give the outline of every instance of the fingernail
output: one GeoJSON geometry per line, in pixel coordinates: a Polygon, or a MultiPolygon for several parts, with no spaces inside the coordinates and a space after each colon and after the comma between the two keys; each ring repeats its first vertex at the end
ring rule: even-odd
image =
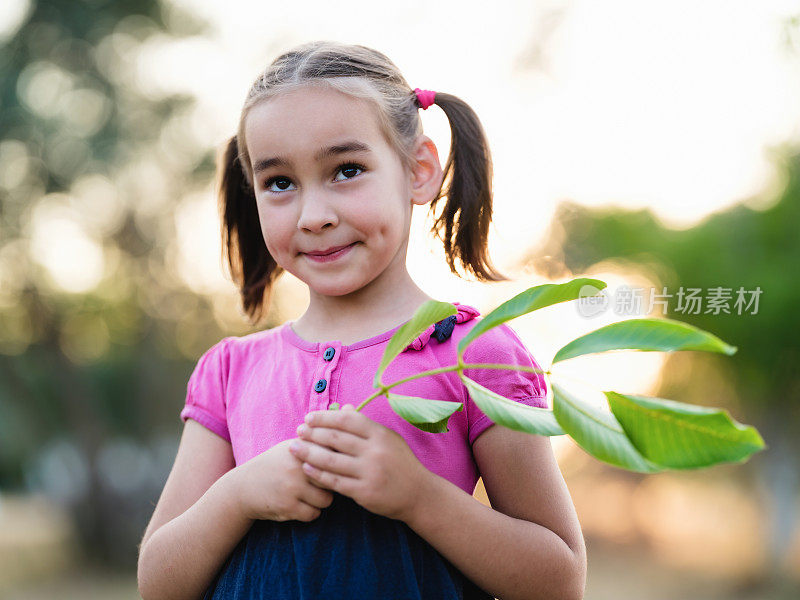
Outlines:
{"type": "Polygon", "coordinates": [[[290,450],[294,451],[298,451],[302,446],[302,445],[298,440],[294,440],[290,445],[290,450]]]}
{"type": "Polygon", "coordinates": [[[297,427],[297,431],[298,435],[301,435],[305,433],[308,429],[308,428],[305,424],[301,424],[297,427]]]}

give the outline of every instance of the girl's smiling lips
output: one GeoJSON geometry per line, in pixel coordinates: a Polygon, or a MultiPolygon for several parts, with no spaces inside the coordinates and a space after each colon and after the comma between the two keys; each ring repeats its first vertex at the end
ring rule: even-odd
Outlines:
{"type": "Polygon", "coordinates": [[[310,251],[304,253],[306,254],[313,255],[317,256],[326,255],[342,249],[352,244],[345,245],[332,247],[327,249],[318,251],[310,251]]]}
{"type": "Polygon", "coordinates": [[[311,260],[318,262],[327,262],[336,260],[340,257],[348,253],[349,251],[355,244],[355,242],[345,246],[336,246],[323,251],[316,251],[303,253],[311,260]]]}

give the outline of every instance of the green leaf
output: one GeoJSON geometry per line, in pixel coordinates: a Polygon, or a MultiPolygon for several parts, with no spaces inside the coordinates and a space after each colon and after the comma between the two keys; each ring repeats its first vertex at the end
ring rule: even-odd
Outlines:
{"type": "Polygon", "coordinates": [[[329,405],[328,410],[339,410],[340,408],[338,403],[336,402],[334,402],[329,405]]]}
{"type": "Polygon", "coordinates": [[[433,300],[429,300],[418,309],[409,321],[402,325],[393,335],[388,343],[375,376],[373,386],[380,389],[383,385],[381,378],[386,368],[410,343],[430,326],[447,317],[457,314],[457,307],[452,304],[433,300]]]}
{"type": "Polygon", "coordinates": [[[467,388],[469,395],[478,407],[496,424],[518,431],[546,436],[561,435],[565,433],[556,421],[552,410],[538,407],[531,407],[506,398],[488,389],[462,374],[459,375],[467,388]]]}
{"type": "Polygon", "coordinates": [[[684,322],[668,319],[643,318],[626,320],[610,324],[571,341],[557,352],[552,362],[554,363],[586,354],[621,349],[630,349],[644,351],[655,351],[698,350],[722,353],[732,355],[737,351],[737,347],[729,345],[714,335],[684,322]]]}
{"type": "Polygon", "coordinates": [[[413,425],[424,431],[432,433],[440,433],[449,431],[446,424],[449,418],[455,411],[463,411],[462,403],[449,401],[433,400],[416,397],[398,395],[390,392],[387,396],[390,405],[394,412],[413,425]]]}
{"type": "Polygon", "coordinates": [[[562,284],[545,284],[529,288],[505,302],[483,317],[458,344],[458,356],[460,360],[467,345],[484,332],[515,318],[541,308],[558,303],[596,294],[606,287],[606,283],[596,279],[578,278],[562,284]]]}
{"type": "Polygon", "coordinates": [[[582,448],[597,459],[618,467],[637,472],[649,473],[663,470],[660,466],[648,460],[636,449],[615,417],[610,411],[603,410],[579,399],[556,383],[551,383],[554,396],[553,411],[560,426],[582,448]]]}
{"type": "Polygon", "coordinates": [[[708,466],[724,462],[744,462],[752,454],[763,449],[765,445],[763,439],[755,428],[735,422],[726,409],[704,407],[665,399],[622,394],[610,391],[605,393],[612,411],[634,445],[645,457],[661,465],[676,469],[690,469],[708,466]]]}

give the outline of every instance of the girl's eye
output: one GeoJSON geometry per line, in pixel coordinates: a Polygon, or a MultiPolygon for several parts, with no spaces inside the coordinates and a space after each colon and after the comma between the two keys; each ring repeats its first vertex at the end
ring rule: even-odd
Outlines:
{"type": "MultiPolygon", "coordinates": [[[[359,171],[363,172],[364,168],[359,165],[352,163],[349,163],[341,165],[337,168],[337,172],[340,172],[344,174],[347,172],[359,171]]],[[[350,179],[356,176],[358,174],[352,174],[354,175],[347,176],[346,179],[350,179]]]]}
{"type": "Polygon", "coordinates": [[[270,189],[273,183],[280,182],[283,184],[283,182],[290,182],[287,178],[281,176],[275,177],[270,179],[265,182],[265,188],[269,191],[273,192],[282,191],[286,191],[286,188],[281,187],[280,189],[274,190],[270,189]]]}
{"type": "MultiPolygon", "coordinates": [[[[291,185],[291,181],[287,178],[283,176],[277,176],[269,179],[264,183],[264,187],[269,191],[275,193],[287,191],[289,185],[291,185]],[[277,184],[279,189],[270,189],[273,184],[277,184]]],[[[343,163],[337,167],[336,172],[346,176],[342,179],[337,178],[336,181],[343,181],[353,178],[365,170],[363,166],[353,163],[343,163]]]]}

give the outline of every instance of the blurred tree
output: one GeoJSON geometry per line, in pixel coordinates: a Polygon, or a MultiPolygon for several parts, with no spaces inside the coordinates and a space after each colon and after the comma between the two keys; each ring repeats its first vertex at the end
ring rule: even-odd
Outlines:
{"type": "MultiPolygon", "coordinates": [[[[570,203],[560,204],[549,239],[539,254],[554,257],[546,264],[535,265],[538,259],[529,256],[526,261],[557,276],[554,267],[560,260],[571,273],[585,273],[603,260],[624,264],[631,270],[642,270],[656,285],[655,294],[669,293],[667,317],[687,322],[716,334],[739,349],[732,357],[677,354],[669,357],[659,395],[703,405],[724,406],[736,402],[748,413],[739,418],[758,427],[769,448],[751,459],[748,466],[767,476],[766,486],[771,492],[771,523],[768,550],[770,577],[780,577],[793,537],[795,522],[795,497],[800,466],[798,436],[800,425],[800,341],[795,334],[800,330],[800,318],[794,304],[800,296],[800,281],[793,274],[800,263],[800,154],[796,149],[784,148],[774,152],[781,176],[781,189],[777,196],[753,199],[707,217],[702,223],[687,230],[675,230],[662,226],[649,210],[633,212],[611,208],[589,209],[570,203]],[[676,313],[679,288],[700,288],[699,296],[707,300],[719,286],[730,299],[724,312],[705,303],[676,313]],[[747,293],[759,289],[757,312],[750,293],[745,294],[745,305],[738,308],[734,305],[740,287],[747,293]],[[710,370],[721,372],[729,386],[707,385],[710,370]],[[724,397],[731,390],[735,397],[724,397]]],[[[645,308],[649,299],[646,293],[643,300],[645,308]]]]}
{"type": "Polygon", "coordinates": [[[187,379],[197,356],[226,333],[215,318],[211,297],[193,291],[170,270],[170,246],[175,236],[173,206],[191,189],[208,188],[213,177],[214,147],[191,151],[174,140],[192,139],[186,117],[195,100],[184,95],[158,94],[143,88],[139,52],[151,39],[165,40],[202,33],[207,26],[173,5],[151,0],[88,0],[73,2],[34,0],[24,21],[0,45],[0,390],[0,488],[55,490],[76,516],[89,558],[135,564],[137,546],[177,448],[178,418],[187,379]],[[163,436],[176,442],[163,450],[163,436]]]}

